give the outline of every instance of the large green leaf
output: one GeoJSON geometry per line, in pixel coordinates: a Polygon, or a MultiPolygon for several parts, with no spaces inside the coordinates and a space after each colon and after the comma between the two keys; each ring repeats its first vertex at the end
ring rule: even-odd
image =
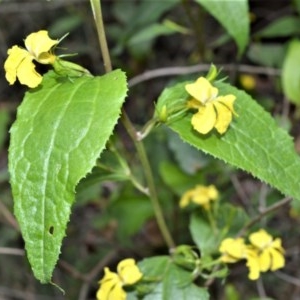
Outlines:
{"type": "Polygon", "coordinates": [[[282,83],[285,95],[293,102],[298,105],[300,104],[300,39],[296,39],[290,42],[286,56],[284,60],[283,68],[282,73],[282,83]]]}
{"type": "Polygon", "coordinates": [[[75,188],[79,181],[91,170],[109,138],[120,115],[120,110],[127,92],[126,78],[123,72],[118,70],[101,77],[84,77],[74,80],[61,80],[52,72],[48,73],[43,80],[41,87],[26,93],[24,100],[18,110],[17,119],[11,129],[11,139],[9,153],[9,169],[11,177],[11,183],[14,200],[14,210],[22,232],[28,257],[35,275],[42,283],[49,282],[60,252],[61,245],[65,232],[75,194],[75,188]]]}
{"type": "MultiPolygon", "coordinates": [[[[284,194],[300,199],[300,191],[299,187],[300,177],[300,160],[294,149],[292,138],[282,129],[278,127],[272,117],[246,93],[227,84],[223,83],[214,83],[219,89],[219,95],[234,94],[237,99],[234,106],[239,117],[235,117],[228,130],[223,136],[214,131],[207,135],[201,135],[194,130],[191,125],[191,120],[192,112],[167,124],[171,129],[178,133],[181,138],[186,142],[200,150],[248,172],[275,187],[284,194]]],[[[157,110],[158,114],[164,106],[171,110],[172,108],[184,103],[189,97],[184,87],[186,82],[164,90],[157,103],[157,110]]]]}
{"type": "Polygon", "coordinates": [[[213,16],[217,19],[233,38],[238,46],[240,56],[244,51],[246,46],[247,46],[249,38],[249,21],[250,21],[248,9],[248,0],[233,0],[229,1],[211,0],[195,0],[200,4],[213,16]]]}

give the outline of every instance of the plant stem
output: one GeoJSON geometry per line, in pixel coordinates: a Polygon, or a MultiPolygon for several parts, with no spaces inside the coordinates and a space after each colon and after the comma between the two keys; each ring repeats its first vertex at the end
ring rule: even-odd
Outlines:
{"type": "Polygon", "coordinates": [[[151,167],[146,153],[144,145],[142,141],[137,139],[137,134],[131,122],[126,114],[122,114],[122,119],[123,123],[126,128],[128,133],[131,137],[134,143],[136,148],[142,165],[144,170],[149,189],[149,196],[152,202],[152,204],[155,214],[158,225],[163,236],[165,241],[170,249],[175,248],[175,244],[169,231],[164,218],[160,204],[158,199],[151,167]]]}
{"type": "Polygon", "coordinates": [[[99,42],[104,63],[105,71],[107,73],[111,71],[112,71],[112,66],[110,58],[109,50],[108,49],[106,35],[105,33],[103,19],[101,7],[101,0],[90,0],[91,5],[96,25],[98,36],[99,42]]]}
{"type": "Polygon", "coordinates": [[[246,231],[250,228],[255,224],[261,220],[264,216],[280,208],[285,205],[286,205],[292,201],[292,199],[291,197],[287,197],[283,199],[270,206],[265,209],[258,215],[248,222],[240,231],[237,235],[237,237],[242,236],[246,233],[246,231]]]}
{"type": "MultiPolygon", "coordinates": [[[[164,218],[160,204],[158,199],[153,176],[151,168],[144,146],[143,142],[138,140],[138,135],[135,129],[123,108],[122,113],[121,119],[129,135],[133,141],[137,150],[138,155],[145,173],[145,175],[149,190],[149,196],[151,200],[157,222],[163,237],[169,249],[175,248],[175,244],[169,231],[164,218]]],[[[106,72],[110,72],[112,68],[109,52],[107,45],[106,37],[104,29],[103,18],[101,8],[101,0],[90,0],[91,5],[95,21],[98,34],[99,41],[104,62],[105,70],[106,72]]]]}

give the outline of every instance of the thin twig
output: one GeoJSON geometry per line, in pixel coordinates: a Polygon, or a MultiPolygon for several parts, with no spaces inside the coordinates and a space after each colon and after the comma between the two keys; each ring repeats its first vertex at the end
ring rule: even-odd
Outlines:
{"type": "Polygon", "coordinates": [[[4,247],[0,247],[0,256],[1,254],[8,255],[23,256],[25,255],[25,251],[22,249],[14,248],[4,247]]]}
{"type": "MultiPolygon", "coordinates": [[[[147,71],[142,74],[136,76],[132,78],[128,81],[129,87],[132,87],[140,83],[156,78],[161,77],[165,77],[177,75],[183,75],[207,71],[210,69],[211,65],[209,64],[199,64],[201,65],[187,66],[181,66],[161,68],[156,69],[147,71]]],[[[230,71],[237,68],[238,71],[241,72],[255,74],[263,74],[271,76],[280,76],[281,72],[279,69],[272,68],[266,67],[260,67],[248,65],[238,65],[238,66],[231,64],[226,64],[222,65],[217,65],[218,69],[221,69],[226,71],[230,71]]]]}
{"type": "Polygon", "coordinates": [[[285,281],[298,287],[300,287],[300,280],[297,278],[284,273],[280,271],[278,271],[274,273],[275,275],[276,276],[281,279],[285,281]]]}
{"type": "Polygon", "coordinates": [[[246,231],[256,223],[262,219],[263,217],[271,212],[276,210],[285,205],[291,202],[292,198],[290,197],[286,197],[280,201],[268,207],[264,210],[260,212],[260,214],[255,217],[244,226],[240,231],[237,236],[243,236],[246,231]]]}
{"type": "Polygon", "coordinates": [[[263,299],[267,297],[266,291],[265,290],[263,282],[261,278],[260,278],[256,281],[256,285],[258,293],[260,298],[263,299]]]}
{"type": "MultiPolygon", "coordinates": [[[[73,4],[86,4],[85,0],[67,0],[69,1],[61,0],[58,0],[49,2],[45,1],[36,1],[28,3],[21,1],[22,8],[22,12],[33,12],[46,11],[58,9],[61,9],[61,7],[66,7],[73,4]]],[[[20,13],[20,1],[19,3],[15,1],[10,1],[8,2],[1,2],[1,5],[0,14],[5,14],[3,15],[14,13],[20,13]]]]}
{"type": "Polygon", "coordinates": [[[119,252],[119,249],[115,249],[108,253],[89,273],[85,275],[86,280],[87,279],[83,284],[80,290],[78,300],[83,300],[87,299],[87,294],[89,290],[89,288],[91,284],[94,279],[104,267],[108,265],[110,261],[111,261],[117,257],[119,252]]]}
{"type": "Polygon", "coordinates": [[[1,200],[0,201],[0,213],[2,213],[2,214],[7,221],[15,230],[19,232],[20,230],[17,222],[13,215],[1,200]]]}

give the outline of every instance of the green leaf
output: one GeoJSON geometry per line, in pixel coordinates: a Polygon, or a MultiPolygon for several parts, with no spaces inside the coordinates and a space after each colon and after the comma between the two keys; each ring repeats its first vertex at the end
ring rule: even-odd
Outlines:
{"type": "Polygon", "coordinates": [[[145,277],[153,280],[154,284],[153,289],[142,299],[147,300],[168,300],[173,299],[188,300],[192,299],[205,300],[209,300],[209,295],[206,289],[198,287],[192,283],[192,274],[189,272],[173,263],[168,256],[162,256],[160,257],[153,257],[142,261],[138,264],[141,270],[145,277]]]}
{"type": "Polygon", "coordinates": [[[282,44],[278,43],[271,44],[261,43],[251,43],[247,52],[247,54],[248,58],[252,60],[251,61],[264,66],[280,68],[282,67],[282,63],[285,55],[285,48],[282,44]]]}
{"type": "Polygon", "coordinates": [[[116,220],[118,226],[117,233],[119,240],[125,243],[129,242],[129,246],[132,246],[132,242],[129,237],[139,231],[142,227],[146,220],[153,216],[154,214],[152,206],[148,198],[141,196],[140,197],[134,196],[121,196],[108,207],[108,210],[110,217],[116,220]],[[133,212],[136,212],[133,218],[133,212]]]}
{"type": "Polygon", "coordinates": [[[160,173],[161,176],[164,182],[176,195],[181,196],[187,190],[193,188],[196,184],[203,183],[204,179],[203,172],[199,172],[193,176],[187,174],[182,171],[178,166],[178,165],[167,161],[163,161],[160,165],[159,169],[160,173]]]}
{"type": "Polygon", "coordinates": [[[191,218],[190,225],[190,231],[193,239],[196,244],[200,250],[202,256],[210,255],[216,252],[222,238],[221,234],[213,231],[213,229],[205,218],[199,213],[193,213],[191,218]]]}
{"type": "Polygon", "coordinates": [[[185,143],[179,138],[177,134],[170,130],[168,130],[167,135],[168,140],[168,144],[173,153],[177,163],[181,168],[183,170],[188,174],[194,174],[200,170],[201,170],[207,165],[209,161],[209,157],[196,149],[185,143]]]}
{"type": "Polygon", "coordinates": [[[200,4],[215,18],[219,21],[222,25],[233,38],[238,46],[238,52],[240,56],[243,53],[248,43],[249,39],[249,23],[250,21],[248,8],[248,4],[247,0],[222,1],[218,0],[195,0],[200,4]]]}
{"type": "Polygon", "coordinates": [[[26,93],[24,100],[18,109],[17,118],[11,129],[11,139],[9,151],[9,169],[11,177],[11,183],[14,200],[14,211],[19,223],[30,263],[37,279],[44,283],[49,282],[60,252],[61,243],[65,233],[75,195],[75,188],[78,183],[94,166],[112,132],[120,114],[120,109],[124,101],[127,90],[125,74],[120,69],[101,77],[83,77],[72,81],[56,76],[54,72],[50,72],[45,76],[41,86],[26,93]]]}
{"type": "MultiPolygon", "coordinates": [[[[219,90],[220,95],[234,94],[237,99],[234,106],[239,117],[235,117],[228,130],[224,135],[219,135],[215,130],[206,135],[201,135],[194,130],[191,125],[191,120],[192,112],[168,124],[171,129],[178,133],[181,138],[186,142],[200,150],[248,172],[278,189],[284,194],[300,199],[300,191],[299,187],[300,177],[300,161],[298,156],[294,149],[292,138],[282,129],[277,126],[273,118],[245,92],[237,89],[225,83],[214,83],[219,90]]],[[[170,110],[172,106],[176,107],[188,99],[188,95],[184,87],[187,82],[185,82],[164,90],[158,101],[156,108],[158,113],[165,104],[170,110]]]]}
{"type": "Polygon", "coordinates": [[[288,47],[288,50],[284,61],[282,73],[282,83],[285,95],[287,96],[289,100],[296,104],[300,104],[300,40],[296,39],[291,41],[288,47]]]}
{"type": "Polygon", "coordinates": [[[256,37],[265,38],[284,37],[288,37],[292,35],[300,33],[300,21],[299,17],[287,16],[277,19],[273,22],[260,31],[255,34],[256,37]]]}

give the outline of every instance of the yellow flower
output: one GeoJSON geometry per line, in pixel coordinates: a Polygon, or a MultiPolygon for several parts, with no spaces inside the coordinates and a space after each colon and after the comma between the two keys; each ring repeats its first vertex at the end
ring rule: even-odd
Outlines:
{"type": "Polygon", "coordinates": [[[34,60],[42,64],[53,64],[56,58],[51,52],[52,47],[58,44],[60,42],[57,40],[52,40],[48,35],[48,31],[42,30],[31,34],[25,39],[25,46],[27,50],[23,49],[18,46],[14,46],[8,50],[8,57],[5,62],[4,67],[6,74],[6,79],[10,84],[14,84],[17,78],[20,82],[22,84],[29,86],[30,88],[34,88],[40,84],[42,80],[42,76],[36,72],[35,67],[32,61],[34,60]]]}
{"type": "Polygon", "coordinates": [[[191,201],[195,203],[196,204],[203,206],[206,210],[210,208],[210,202],[218,199],[218,192],[214,185],[211,185],[207,187],[201,185],[197,185],[194,189],[189,190],[184,193],[181,199],[179,204],[181,208],[186,207],[191,201]]]}
{"type": "Polygon", "coordinates": [[[281,244],[281,239],[277,238],[275,239],[264,230],[260,229],[258,232],[252,233],[249,237],[250,243],[251,241],[252,246],[249,246],[250,256],[249,254],[250,260],[247,264],[253,271],[256,267],[256,276],[252,276],[253,281],[259,277],[260,272],[265,272],[269,270],[274,271],[281,268],[285,266],[284,250],[281,244]]]}
{"type": "Polygon", "coordinates": [[[234,238],[227,238],[222,241],[222,242],[219,248],[219,250],[222,254],[221,258],[220,258],[222,262],[227,263],[234,263],[242,259],[245,259],[247,255],[247,247],[244,242],[243,238],[232,239],[234,238]]]}
{"type": "Polygon", "coordinates": [[[256,86],[256,81],[255,77],[251,76],[253,75],[242,74],[244,75],[240,75],[240,82],[244,89],[249,90],[253,90],[256,86]]]}
{"type": "Polygon", "coordinates": [[[204,77],[200,77],[195,82],[191,84],[187,84],[185,87],[186,90],[193,98],[188,101],[188,107],[193,109],[197,109],[199,111],[193,115],[191,122],[195,130],[202,134],[205,134],[209,132],[214,128],[222,135],[227,130],[229,125],[232,120],[232,115],[235,114],[233,106],[234,102],[236,98],[234,95],[218,96],[218,89],[212,86],[208,80],[204,77]]]}
{"type": "Polygon", "coordinates": [[[123,286],[132,285],[138,282],[142,278],[142,274],[136,265],[134,259],[125,259],[118,264],[117,269],[118,274],[110,271],[109,268],[105,268],[104,271],[105,272],[104,277],[99,281],[100,285],[99,289],[97,293],[97,300],[126,300],[126,293],[123,288],[123,286]]]}
{"type": "Polygon", "coordinates": [[[278,269],[283,267],[285,263],[284,255],[284,250],[281,245],[281,241],[278,237],[274,240],[272,236],[268,234],[265,230],[262,229],[257,232],[250,234],[249,239],[252,245],[247,245],[244,243],[244,239],[240,238],[235,239],[231,238],[227,238],[223,240],[220,246],[219,250],[222,254],[220,260],[225,263],[234,263],[242,259],[246,259],[246,265],[249,269],[249,273],[248,277],[252,280],[257,280],[259,277],[261,272],[265,272],[269,270],[274,271],[278,269]]]}

